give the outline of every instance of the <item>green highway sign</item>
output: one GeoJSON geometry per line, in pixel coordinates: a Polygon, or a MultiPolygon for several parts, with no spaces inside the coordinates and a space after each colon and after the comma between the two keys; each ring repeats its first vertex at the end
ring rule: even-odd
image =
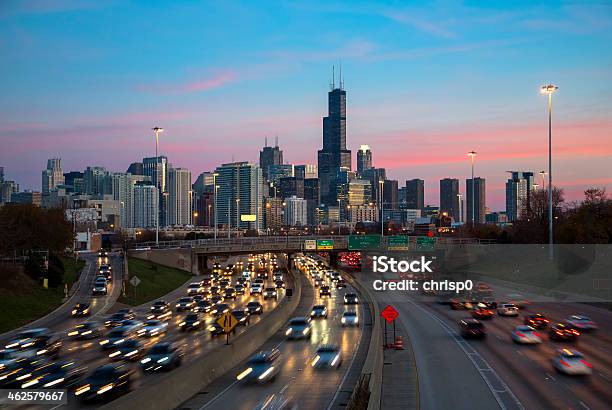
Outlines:
{"type": "Polygon", "coordinates": [[[370,250],[379,249],[381,241],[379,235],[349,235],[348,250],[370,250]]]}
{"type": "Polygon", "coordinates": [[[334,248],[334,244],[333,240],[329,239],[318,239],[316,245],[317,250],[333,250],[334,248]]]}
{"type": "Polygon", "coordinates": [[[433,250],[435,247],[436,242],[436,238],[434,237],[417,237],[416,240],[417,249],[426,250],[433,250]]]}
{"type": "Polygon", "coordinates": [[[408,236],[391,236],[387,238],[387,249],[390,250],[407,250],[409,247],[409,243],[408,236]]]}

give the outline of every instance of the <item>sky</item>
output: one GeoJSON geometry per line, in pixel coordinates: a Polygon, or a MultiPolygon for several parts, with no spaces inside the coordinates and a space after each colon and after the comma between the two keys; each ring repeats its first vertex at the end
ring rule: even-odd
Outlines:
{"type": "Polygon", "coordinates": [[[41,172],[48,158],[61,156],[64,172],[96,165],[123,173],[131,163],[155,153],[154,125],[164,127],[159,149],[174,165],[191,169],[193,177],[232,159],[256,162],[266,136],[271,144],[277,135],[287,163],[316,163],[317,151],[322,145],[322,124],[333,67],[341,64],[347,95],[347,146],[353,150],[353,167],[360,144],[371,145],[374,166],[386,168],[390,179],[425,179],[426,203],[438,204],[439,178],[459,177],[463,192],[471,170],[467,151],[477,151],[476,174],[487,179],[487,207],[504,210],[504,186],[510,170],[537,172],[547,168],[548,143],[547,98],[538,92],[542,84],[553,83],[560,87],[553,99],[553,179],[566,192],[566,200],[579,200],[587,187],[612,187],[612,2],[475,1],[389,2],[299,0],[278,2],[226,1],[1,0],[0,4],[0,162],[8,179],[15,179],[23,188],[41,190],[41,172]]]}

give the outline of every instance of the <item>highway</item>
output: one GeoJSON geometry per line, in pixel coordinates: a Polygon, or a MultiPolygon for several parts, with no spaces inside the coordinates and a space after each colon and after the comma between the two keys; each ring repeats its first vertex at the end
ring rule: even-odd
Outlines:
{"type": "Polygon", "coordinates": [[[314,288],[312,278],[305,275],[299,275],[302,282],[302,298],[294,316],[308,316],[314,304],[325,304],[328,310],[328,319],[320,318],[313,319],[312,336],[309,340],[288,340],[285,334],[285,327],[280,330],[262,346],[263,352],[277,347],[281,353],[280,364],[281,370],[274,380],[265,384],[256,384],[237,381],[236,376],[246,368],[246,363],[239,365],[207,387],[203,391],[186,401],[180,408],[185,409],[252,409],[266,401],[278,398],[302,409],[322,409],[331,408],[338,396],[337,393],[353,362],[353,358],[362,339],[363,319],[358,327],[342,327],[340,319],[346,310],[357,310],[359,318],[363,318],[363,308],[361,304],[349,307],[344,305],[344,294],[354,289],[332,289],[332,297],[319,297],[318,288],[314,288]],[[343,363],[339,369],[314,369],[311,365],[316,350],[319,344],[337,344],[342,352],[343,363]]]}
{"type": "MultiPolygon", "coordinates": [[[[454,408],[560,408],[607,409],[612,401],[612,334],[612,320],[610,312],[584,304],[552,302],[531,302],[526,309],[521,311],[519,317],[505,317],[497,316],[483,321],[488,332],[485,340],[464,340],[458,333],[458,321],[471,315],[466,310],[453,310],[447,305],[436,303],[436,297],[401,291],[375,292],[381,307],[390,304],[399,311],[398,319],[404,332],[410,336],[417,365],[421,408],[448,408],[452,403],[454,408]],[[531,313],[542,313],[553,322],[563,320],[572,314],[586,314],[596,321],[601,329],[591,333],[582,333],[577,343],[562,343],[549,341],[547,329],[540,331],[544,343],[532,346],[515,344],[510,337],[512,329],[523,323],[523,316],[531,313]],[[593,366],[593,375],[586,377],[572,377],[557,373],[550,362],[557,349],[566,347],[578,349],[593,366]]],[[[357,278],[369,287],[374,279],[393,278],[391,274],[359,273],[357,278]]],[[[496,300],[503,300],[516,291],[492,285],[496,300]]],[[[521,293],[529,299],[530,294],[521,293]]]]}
{"type": "Polygon", "coordinates": [[[83,318],[71,318],[71,311],[76,303],[83,302],[89,302],[91,305],[91,316],[89,320],[104,316],[115,303],[118,299],[121,293],[121,281],[123,258],[117,254],[111,252],[108,257],[113,273],[113,280],[109,288],[109,293],[105,296],[92,296],[92,287],[97,271],[98,256],[97,253],[83,253],[80,256],[86,263],[79,279],[75,284],[77,288],[69,297],[67,301],[55,310],[41,318],[34,321],[18,329],[0,335],[0,342],[2,346],[22,330],[36,328],[48,328],[54,332],[63,332],[84,320],[83,318]]]}

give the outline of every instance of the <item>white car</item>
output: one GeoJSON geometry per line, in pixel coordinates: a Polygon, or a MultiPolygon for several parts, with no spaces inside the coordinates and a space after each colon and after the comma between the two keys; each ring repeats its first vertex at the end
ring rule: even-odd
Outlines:
{"type": "Polygon", "coordinates": [[[187,295],[191,296],[199,294],[204,292],[204,288],[202,286],[199,282],[195,282],[190,284],[187,289],[187,295]]]}
{"type": "Polygon", "coordinates": [[[161,335],[166,332],[168,327],[168,323],[164,321],[156,320],[149,320],[144,323],[143,331],[144,329],[143,335],[148,337],[152,337],[161,335]]]}
{"type": "Polygon", "coordinates": [[[579,330],[584,331],[597,330],[598,328],[597,324],[588,317],[583,315],[572,315],[567,318],[566,321],[568,323],[579,330]]]}
{"type": "Polygon", "coordinates": [[[557,355],[552,360],[553,365],[557,371],[570,375],[590,375],[592,372],[592,366],[584,357],[581,353],[575,350],[565,349],[561,349],[557,351],[557,355]]]}
{"type": "Polygon", "coordinates": [[[357,312],[353,311],[347,311],[343,313],[341,320],[342,326],[358,326],[359,321],[358,317],[357,312]]]}
{"type": "Polygon", "coordinates": [[[500,305],[497,310],[498,315],[503,316],[518,316],[519,314],[519,308],[514,304],[505,303],[500,305]]]}
{"type": "Polygon", "coordinates": [[[540,336],[535,330],[532,326],[520,325],[515,328],[512,332],[512,339],[515,343],[524,344],[538,344],[543,342],[540,336]]]}
{"type": "Polygon", "coordinates": [[[262,294],[263,290],[263,286],[260,284],[254,284],[251,286],[250,293],[251,295],[258,294],[262,294]]]}

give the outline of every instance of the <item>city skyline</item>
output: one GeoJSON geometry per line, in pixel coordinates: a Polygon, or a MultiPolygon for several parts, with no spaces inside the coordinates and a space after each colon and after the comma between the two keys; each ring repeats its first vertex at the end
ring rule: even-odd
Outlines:
{"type": "MultiPolygon", "coordinates": [[[[565,189],[568,200],[580,199],[584,188],[612,186],[612,172],[607,165],[612,157],[612,120],[606,110],[609,105],[610,62],[605,53],[610,37],[609,6],[592,4],[494,8],[449,6],[426,9],[357,4],[346,12],[339,2],[329,5],[298,2],[280,7],[276,15],[287,17],[278,30],[287,30],[286,39],[273,31],[246,39],[247,35],[260,32],[262,23],[255,22],[257,9],[243,5],[242,30],[210,46],[188,38],[226,35],[228,30],[215,24],[210,30],[194,25],[202,13],[196,6],[155,6],[134,14],[137,7],[88,2],[87,7],[69,2],[57,2],[55,7],[9,5],[0,11],[1,33],[14,41],[0,44],[9,64],[1,81],[6,92],[0,101],[0,163],[5,169],[5,179],[18,181],[22,189],[40,190],[40,172],[48,158],[61,157],[65,173],[96,165],[123,172],[132,162],[154,156],[154,137],[149,128],[158,124],[167,130],[160,138],[160,151],[174,166],[188,168],[194,177],[232,160],[256,162],[265,137],[278,136],[287,163],[316,164],[316,150],[321,148],[322,118],[327,114],[326,98],[332,65],[342,62],[347,96],[347,148],[356,152],[362,143],[372,147],[374,167],[386,168],[388,178],[398,180],[425,179],[425,203],[438,204],[440,178],[470,178],[468,150],[478,151],[475,175],[487,179],[487,206],[495,210],[505,210],[506,169],[536,172],[547,167],[546,100],[538,93],[540,85],[552,81],[561,87],[554,101],[553,124],[554,183],[565,189]],[[163,12],[170,28],[181,14],[190,32],[173,34],[163,27],[153,27],[144,22],[155,12],[163,12]],[[126,17],[115,23],[120,35],[92,21],[124,10],[126,17]],[[80,39],[71,38],[64,23],[79,18],[80,39]],[[152,38],[143,51],[135,51],[140,29],[152,38]],[[490,38],[488,27],[507,24],[508,31],[490,38]],[[476,26],[475,30],[449,16],[451,10],[476,26]],[[322,30],[305,39],[301,33],[319,24],[322,30]],[[397,40],[382,44],[390,31],[397,33],[397,40]],[[162,55],[151,68],[149,53],[162,55]],[[547,47],[546,59],[537,53],[544,43],[547,47]],[[49,59],[49,44],[54,44],[58,51],[49,59]],[[35,60],[46,60],[45,70],[31,62],[35,60]],[[551,36],[548,31],[562,27],[568,29],[551,36]],[[117,62],[130,55],[129,67],[117,62]],[[193,11],[193,17],[184,17],[185,9],[193,11]],[[301,21],[294,31],[286,26],[301,21]],[[418,24],[409,16],[419,15],[418,24]],[[165,55],[170,44],[174,53],[165,55]]],[[[216,4],[221,13],[230,11],[216,4]]]]}

